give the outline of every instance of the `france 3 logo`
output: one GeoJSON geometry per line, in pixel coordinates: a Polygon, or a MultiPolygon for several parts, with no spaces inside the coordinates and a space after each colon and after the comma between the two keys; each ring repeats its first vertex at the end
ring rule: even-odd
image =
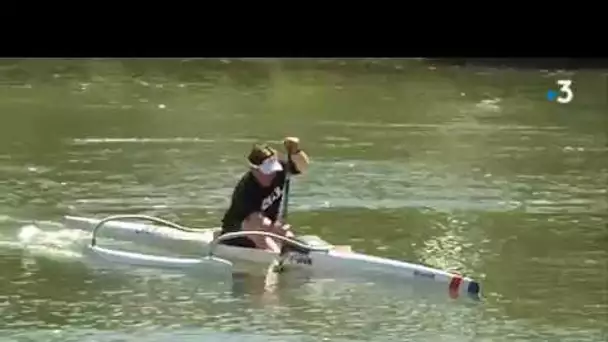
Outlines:
{"type": "Polygon", "coordinates": [[[574,96],[572,88],[572,80],[557,80],[556,83],[559,87],[558,91],[554,90],[549,90],[547,93],[547,99],[552,102],[557,101],[558,103],[565,104],[569,103],[573,100],[574,96]]]}

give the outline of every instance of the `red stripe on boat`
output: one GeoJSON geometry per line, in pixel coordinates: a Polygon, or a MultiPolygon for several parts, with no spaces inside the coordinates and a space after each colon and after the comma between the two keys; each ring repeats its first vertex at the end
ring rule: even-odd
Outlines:
{"type": "Polygon", "coordinates": [[[459,289],[462,282],[462,280],[461,276],[457,275],[455,275],[451,280],[449,286],[449,294],[451,298],[457,298],[459,294],[459,289]]]}

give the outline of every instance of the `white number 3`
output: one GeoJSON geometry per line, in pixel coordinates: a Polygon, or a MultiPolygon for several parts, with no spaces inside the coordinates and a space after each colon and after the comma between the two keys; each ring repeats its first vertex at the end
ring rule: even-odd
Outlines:
{"type": "Polygon", "coordinates": [[[561,86],[560,89],[562,96],[557,97],[558,102],[563,104],[571,102],[574,96],[571,88],[572,82],[571,80],[559,80],[558,79],[557,84],[561,86]]]}

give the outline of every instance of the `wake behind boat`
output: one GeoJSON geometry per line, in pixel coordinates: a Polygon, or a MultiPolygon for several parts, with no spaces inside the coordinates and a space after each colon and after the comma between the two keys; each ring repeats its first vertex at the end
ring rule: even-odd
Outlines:
{"type": "Polygon", "coordinates": [[[274,265],[277,270],[289,269],[306,271],[314,276],[332,275],[361,276],[371,279],[380,276],[388,276],[400,279],[418,280],[432,283],[441,287],[453,298],[465,295],[478,300],[480,295],[480,284],[473,279],[456,274],[421,265],[363,254],[330,244],[316,236],[301,236],[296,239],[291,239],[264,232],[247,231],[227,234],[219,236],[219,228],[195,229],[184,227],[172,222],[155,217],[139,215],[117,215],[102,219],[70,216],[65,216],[64,224],[68,227],[93,233],[91,243],[87,248],[87,254],[115,263],[149,267],[169,268],[200,271],[207,267],[217,266],[225,268],[230,268],[233,262],[251,262],[266,265],[274,265]],[[103,228],[104,237],[132,241],[150,246],[197,257],[170,257],[107,249],[97,245],[97,236],[103,228]],[[230,246],[221,243],[225,238],[258,234],[278,238],[291,247],[287,253],[276,253],[260,249],[230,246]]]}

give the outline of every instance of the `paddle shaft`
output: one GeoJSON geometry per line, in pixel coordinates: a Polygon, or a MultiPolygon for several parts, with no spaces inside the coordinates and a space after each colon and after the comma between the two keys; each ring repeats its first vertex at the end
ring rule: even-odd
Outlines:
{"type": "Polygon", "coordinates": [[[289,196],[290,182],[289,175],[286,175],[285,183],[284,188],[284,201],[283,206],[282,221],[286,221],[286,220],[288,213],[288,206],[289,196]]]}
{"type": "MultiPolygon", "coordinates": [[[[286,172],[285,180],[284,185],[284,195],[283,204],[282,221],[285,222],[287,218],[288,214],[289,191],[290,189],[290,176],[289,172],[286,172]]],[[[289,165],[290,164],[292,164],[291,159],[291,155],[286,143],[284,145],[287,156],[289,165]]]]}

